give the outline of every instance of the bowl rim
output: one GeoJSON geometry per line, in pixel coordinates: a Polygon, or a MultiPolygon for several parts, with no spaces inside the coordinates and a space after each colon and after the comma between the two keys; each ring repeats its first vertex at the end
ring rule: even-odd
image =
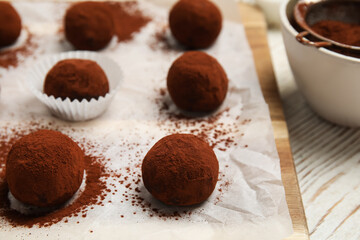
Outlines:
{"type": "MultiPolygon", "coordinates": [[[[285,0],[287,1],[283,1],[280,7],[280,17],[283,28],[286,28],[287,31],[291,33],[294,37],[295,38],[298,33],[290,23],[290,22],[287,16],[287,12],[286,11],[288,6],[292,0],[285,0]]],[[[321,53],[326,55],[330,55],[334,57],[348,61],[355,63],[360,63],[360,58],[353,57],[344,55],[327,49],[323,47],[317,49],[321,52],[321,53]]]]}

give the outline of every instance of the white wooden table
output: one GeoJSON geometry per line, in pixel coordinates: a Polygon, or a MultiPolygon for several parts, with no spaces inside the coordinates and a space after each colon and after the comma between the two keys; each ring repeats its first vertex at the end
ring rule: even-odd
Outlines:
{"type": "Polygon", "coordinates": [[[323,240],[327,239],[338,240],[360,240],[360,130],[345,128],[327,122],[316,115],[306,103],[297,88],[287,61],[285,50],[279,30],[269,30],[268,37],[274,67],[284,106],[285,115],[289,130],[292,150],[297,172],[311,240],[323,240]]]}

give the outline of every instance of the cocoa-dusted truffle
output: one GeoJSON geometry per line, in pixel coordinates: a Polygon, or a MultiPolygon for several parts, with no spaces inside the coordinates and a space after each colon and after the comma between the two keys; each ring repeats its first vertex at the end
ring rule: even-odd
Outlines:
{"type": "Polygon", "coordinates": [[[156,143],[149,151],[144,158],[142,165],[142,176],[145,187],[155,198],[168,205],[185,206],[193,205],[203,202],[210,196],[214,189],[218,178],[219,168],[218,161],[211,147],[206,142],[195,136],[190,134],[174,134],[163,138],[156,143]]]}
{"type": "Polygon", "coordinates": [[[6,2],[0,2],[0,48],[3,47],[10,45],[16,42],[20,34],[22,26],[21,23],[21,19],[19,15],[12,5],[6,2]]]}
{"type": "Polygon", "coordinates": [[[26,204],[41,207],[52,207],[60,205],[69,200],[79,188],[82,182],[84,169],[84,153],[75,142],[65,135],[57,131],[45,130],[40,130],[23,137],[16,142],[12,147],[7,157],[6,166],[6,178],[11,194],[18,200],[26,204]]]}
{"type": "Polygon", "coordinates": [[[217,39],[222,27],[222,16],[220,11],[216,5],[208,0],[179,0],[173,7],[170,12],[169,21],[170,28],[173,35],[180,43],[190,48],[198,49],[210,47],[217,39]]]}
{"type": "Polygon", "coordinates": [[[217,60],[204,52],[193,51],[191,52],[186,52],[173,63],[168,73],[167,80],[167,87],[170,95],[174,103],[182,110],[193,112],[210,112],[218,108],[222,103],[226,97],[228,86],[228,79],[224,70],[217,60]]]}
{"type": "Polygon", "coordinates": [[[96,2],[83,2],[72,5],[67,11],[65,17],[65,34],[67,39],[76,49],[83,50],[92,50],[94,51],[99,50],[107,46],[114,34],[114,25],[111,13],[109,9],[108,10],[109,6],[104,3],[96,2]]]}
{"type": "Polygon", "coordinates": [[[106,75],[100,66],[95,62],[91,60],[79,59],[67,59],[58,62],[47,74],[44,85],[44,92],[49,96],[59,97],[64,100],[68,97],[72,101],[76,99],[80,100],[85,99],[89,101],[93,98],[97,99],[101,96],[105,96],[109,91],[109,83],[106,75]]]}

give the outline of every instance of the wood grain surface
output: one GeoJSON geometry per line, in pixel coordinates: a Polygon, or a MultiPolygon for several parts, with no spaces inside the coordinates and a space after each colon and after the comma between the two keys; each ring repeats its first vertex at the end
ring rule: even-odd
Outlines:
{"type": "Polygon", "coordinates": [[[240,2],[239,7],[242,19],[248,39],[251,48],[254,56],[256,68],[259,79],[265,99],[269,106],[274,132],[276,143],[280,158],[281,164],[282,176],[288,205],[293,224],[294,234],[287,240],[304,240],[309,239],[307,224],[303,206],[293,159],[290,146],[288,131],[284,115],[283,109],[274,74],[267,40],[266,25],[264,17],[261,11],[254,7],[240,2]]]}
{"type": "Polygon", "coordinates": [[[310,239],[315,240],[360,240],[360,176],[360,129],[353,129],[339,126],[326,121],[313,112],[297,87],[289,65],[280,31],[276,29],[272,29],[267,31],[276,77],[283,102],[285,115],[288,126],[291,146],[297,173],[309,230],[310,239]]]}

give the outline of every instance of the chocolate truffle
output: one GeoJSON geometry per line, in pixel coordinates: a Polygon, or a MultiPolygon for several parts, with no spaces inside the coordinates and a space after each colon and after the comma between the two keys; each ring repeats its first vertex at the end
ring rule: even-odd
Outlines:
{"type": "Polygon", "coordinates": [[[210,196],[214,189],[218,178],[219,168],[218,161],[211,147],[206,142],[195,136],[190,134],[174,134],[163,138],[156,143],[149,151],[144,158],[142,165],[142,176],[145,187],[155,198],[168,205],[183,206],[198,204],[204,201],[210,196]]]}
{"type": "Polygon", "coordinates": [[[107,46],[114,34],[114,25],[111,13],[108,8],[109,6],[104,3],[96,2],[81,2],[73,5],[67,10],[64,21],[65,21],[65,34],[67,39],[76,49],[83,50],[90,50],[94,51],[99,50],[107,46]]]}
{"type": "Polygon", "coordinates": [[[16,42],[20,34],[22,26],[21,25],[21,19],[19,15],[12,5],[6,2],[0,2],[0,48],[3,47],[10,45],[16,42]]]}
{"type": "Polygon", "coordinates": [[[12,147],[7,157],[6,166],[6,178],[10,191],[15,198],[23,203],[41,207],[52,207],[60,205],[69,200],[79,188],[82,182],[84,170],[84,153],[75,142],[65,135],[59,132],[50,130],[40,130],[23,137],[16,142],[12,147]]]}
{"type": "Polygon", "coordinates": [[[207,0],[181,0],[173,6],[170,12],[169,21],[170,28],[173,35],[180,43],[190,48],[197,49],[206,48],[212,45],[218,37],[222,27],[222,16],[220,11],[215,4],[207,0]]]}
{"type": "Polygon", "coordinates": [[[109,83],[106,75],[100,66],[94,61],[82,59],[67,59],[58,62],[47,74],[44,85],[44,92],[49,96],[60,97],[63,101],[68,97],[72,101],[76,99],[80,100],[85,99],[89,101],[93,98],[97,99],[101,96],[105,96],[109,91],[109,83]]]}
{"type": "Polygon", "coordinates": [[[173,101],[180,109],[191,112],[210,112],[216,110],[222,103],[226,97],[228,86],[228,79],[225,72],[216,59],[203,52],[194,51],[192,52],[186,52],[173,63],[168,73],[167,80],[167,87],[170,95],[173,101]]]}

